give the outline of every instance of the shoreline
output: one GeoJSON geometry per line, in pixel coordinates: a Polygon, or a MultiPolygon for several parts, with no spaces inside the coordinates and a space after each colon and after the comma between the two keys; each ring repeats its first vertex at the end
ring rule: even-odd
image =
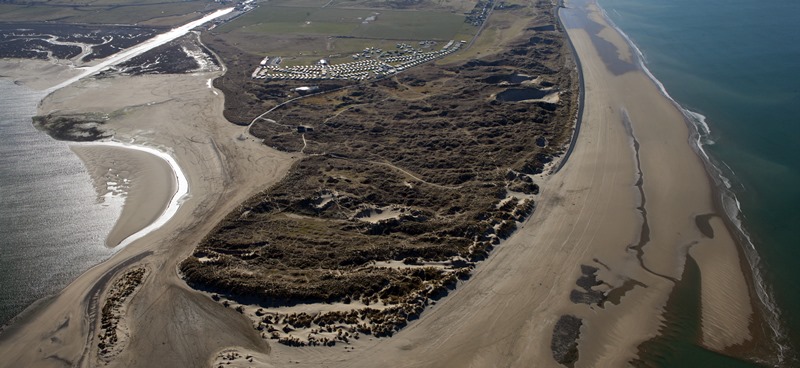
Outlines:
{"type": "MultiPolygon", "coordinates": [[[[689,247],[702,247],[741,259],[722,233],[714,240],[695,224],[695,216],[714,211],[712,187],[702,162],[687,142],[690,134],[680,110],[663,97],[642,72],[612,74],[593,41],[584,37],[583,30],[569,29],[568,34],[578,34],[579,51],[590,55],[585,59],[587,98],[581,132],[567,166],[545,178],[537,209],[516,234],[501,244],[476,268],[473,276],[391,339],[379,341],[363,351],[352,351],[348,356],[318,351],[318,356],[307,357],[290,348],[275,346],[276,362],[289,362],[312,366],[325,362],[337,366],[372,366],[382,363],[403,366],[475,366],[532,361],[553,365],[549,344],[556,328],[553,323],[561,316],[575,316],[583,321],[578,339],[580,354],[576,366],[620,366],[636,356],[636,347],[658,335],[663,308],[684,268],[689,247]],[[580,287],[582,267],[596,267],[597,277],[612,290],[598,289],[605,293],[622,293],[616,301],[604,301],[596,305],[570,300],[576,284],[580,287]],[[626,243],[642,250],[641,259],[631,255],[626,243]],[[633,130],[625,131],[625,116],[628,109],[633,130]],[[669,195],[686,197],[684,201],[669,201],[669,195]],[[626,289],[627,281],[635,281],[634,286],[626,289]]],[[[751,302],[745,282],[719,283],[719,268],[735,261],[706,265],[704,279],[710,279],[703,302],[716,306],[730,304],[738,308],[731,313],[717,309],[712,316],[734,325],[719,344],[746,339],[747,331],[740,328],[751,302]]],[[[724,226],[714,225],[719,233],[729,232],[724,226]]],[[[615,51],[627,51],[614,40],[615,51]]]]}
{"type": "MultiPolygon", "coordinates": [[[[575,285],[576,266],[588,262],[594,255],[611,265],[611,269],[600,271],[605,281],[625,277],[650,277],[646,275],[615,274],[631,265],[619,253],[620,240],[625,241],[638,229],[633,225],[639,220],[634,203],[629,204],[633,190],[624,186],[628,181],[626,168],[615,169],[613,159],[618,158],[626,163],[633,158],[624,155],[626,147],[602,148],[600,143],[625,143],[628,139],[619,139],[618,127],[614,126],[607,131],[594,127],[597,121],[587,123],[585,137],[574,133],[569,152],[574,148],[576,158],[569,161],[571,165],[558,165],[558,175],[549,180],[544,191],[543,207],[527,220],[517,234],[498,247],[476,272],[475,276],[415,322],[391,339],[380,340],[368,348],[347,354],[347,358],[362,358],[360,362],[353,362],[352,366],[368,366],[383,362],[393,362],[398,365],[413,367],[415,362],[433,365],[437,362],[453,366],[489,364],[493,358],[504,359],[509,355],[517,364],[527,358],[537,357],[544,364],[548,363],[547,341],[551,333],[552,322],[559,314],[572,313],[585,318],[589,330],[581,334],[579,342],[598,345],[618,343],[618,346],[601,345],[598,352],[581,353],[583,360],[577,362],[583,365],[592,364],[611,366],[628,353],[629,342],[647,334],[653,327],[650,319],[655,315],[663,293],[672,294],[657,279],[649,280],[650,290],[639,288],[630,290],[624,304],[607,303],[596,309],[570,302],[566,297],[575,285]],[[625,224],[603,231],[603,218],[604,210],[618,211],[620,216],[617,221],[625,224]],[[591,155],[597,153],[606,154],[598,168],[591,169],[591,155]],[[620,329],[627,327],[632,329],[633,337],[619,336],[620,329]],[[592,184],[604,185],[607,179],[616,185],[603,186],[602,190],[592,191],[592,184]],[[580,211],[563,208],[571,204],[580,206],[580,211]],[[571,187],[568,179],[585,179],[571,187]],[[622,198],[622,205],[615,207],[614,199],[622,198]],[[554,214],[560,217],[548,222],[548,214],[554,214]],[[613,171],[614,176],[605,177],[605,170],[613,171]],[[594,182],[599,169],[602,181],[594,182]],[[591,194],[574,194],[583,189],[591,194]],[[583,237],[590,230],[591,239],[583,237]],[[410,348],[420,348],[409,355],[410,348]],[[567,188],[562,190],[557,186],[566,184],[567,188]],[[531,279],[540,281],[538,288],[531,279]],[[618,230],[623,235],[611,234],[618,230]],[[634,318],[628,318],[628,314],[635,314],[634,318]],[[604,190],[611,188],[611,195],[604,190]],[[606,258],[614,258],[610,263],[606,258]],[[584,165],[576,169],[575,165],[584,165]]],[[[159,347],[162,337],[154,334],[160,331],[172,337],[183,338],[181,342],[188,345],[173,347],[176,354],[186,359],[186,353],[208,348],[212,344],[195,331],[213,331],[223,325],[226,331],[218,330],[221,335],[230,333],[243,335],[228,340],[240,343],[252,334],[252,326],[237,324],[224,325],[223,320],[230,323],[241,316],[229,310],[221,309],[206,297],[191,298],[200,292],[188,289],[176,275],[172,275],[170,266],[195,248],[193,240],[207,232],[211,216],[194,214],[202,204],[218,194],[213,190],[227,190],[230,178],[225,163],[246,169],[233,176],[241,193],[230,198],[219,195],[213,208],[223,215],[228,214],[225,210],[237,205],[236,200],[247,196],[246,192],[256,190],[246,186],[265,181],[263,177],[256,180],[247,176],[248,169],[261,168],[251,162],[246,164],[235,160],[243,157],[226,157],[230,152],[242,147],[225,139],[222,143],[226,159],[220,158],[216,142],[213,137],[206,145],[205,158],[211,158],[216,153],[226,179],[214,178],[223,183],[214,187],[204,184],[204,163],[194,161],[203,156],[181,151],[189,164],[185,174],[178,165],[175,158],[161,151],[177,165],[176,182],[180,181],[178,171],[183,174],[188,188],[187,175],[192,177],[201,189],[198,198],[175,194],[170,198],[169,206],[175,205],[174,217],[183,201],[193,200],[193,204],[180,208],[190,220],[182,218],[180,224],[170,223],[162,232],[163,236],[151,235],[155,244],[139,244],[135,247],[126,247],[110,259],[88,270],[51,299],[47,299],[31,313],[31,318],[41,315],[45,321],[26,322],[15,327],[41,332],[35,336],[29,334],[15,343],[22,345],[33,342],[44,344],[44,336],[51,339],[61,332],[51,329],[63,321],[58,318],[65,314],[58,307],[70,308],[66,315],[88,306],[97,288],[96,280],[98,273],[104,277],[121,271],[127,259],[134,259],[169,271],[152,274],[131,305],[132,327],[141,329],[143,340],[156,338],[152,342],[132,341],[130,346],[119,358],[118,364],[133,363],[143,364],[163,358],[169,358],[162,363],[176,362],[178,358],[174,358],[159,347]],[[176,321],[169,320],[184,312],[187,302],[191,308],[189,312],[207,312],[202,317],[213,316],[221,321],[186,320],[176,321]],[[70,298],[80,294],[87,284],[89,291],[82,303],[70,302],[70,298]],[[173,325],[199,323],[204,325],[193,331],[184,326],[176,332],[171,329],[173,325]],[[135,306],[147,306],[146,311],[137,310],[135,306]],[[127,257],[137,252],[141,258],[127,257]],[[136,356],[149,351],[148,357],[136,356]],[[213,153],[208,147],[208,143],[214,146],[213,153]],[[165,234],[169,231],[176,233],[180,230],[180,234],[165,234]],[[176,249],[170,249],[173,242],[176,249]]],[[[289,350],[275,346],[275,351],[265,363],[277,363],[284,359],[303,359],[306,364],[313,366],[312,360],[350,366],[342,354],[328,350],[323,353],[316,351],[310,359],[302,355],[309,350],[289,350]]],[[[231,124],[220,128],[223,132],[214,136],[231,140],[238,128],[231,124]]],[[[71,334],[60,337],[77,338],[81,323],[73,323],[71,334]]],[[[173,140],[171,145],[155,138],[151,143],[178,148],[173,140]]],[[[249,147],[252,152],[261,153],[269,151],[263,147],[249,147]]],[[[646,188],[656,181],[645,172],[646,188]]],[[[0,334],[0,341],[7,342],[12,334],[0,334]]],[[[130,242],[161,230],[157,227],[130,242]]],[[[16,353],[11,359],[17,358],[23,354],[37,355],[32,352],[16,353]]],[[[128,117],[124,122],[137,121],[141,116],[128,117]]],[[[111,85],[121,84],[129,78],[107,83],[111,85]]],[[[230,346],[259,346],[253,342],[230,346]]],[[[712,184],[712,201],[716,202],[717,196],[712,184]]],[[[648,205],[658,196],[654,196],[647,195],[648,205]]],[[[575,51],[565,26],[564,33],[575,51]]],[[[286,163],[288,155],[278,154],[286,163]]],[[[587,64],[598,63],[602,69],[602,62],[594,60],[587,64]]],[[[6,347],[0,345],[0,352],[7,352],[6,347]]],[[[180,131],[168,131],[177,137],[180,131]]],[[[127,145],[121,142],[110,142],[114,145],[127,145]]],[[[169,159],[159,156],[171,166],[169,159]]],[[[576,51],[573,58],[578,62],[578,55],[576,51]]],[[[135,128],[149,124],[141,122],[135,128]]],[[[217,91],[212,88],[210,93],[217,95],[217,91]]],[[[279,173],[281,168],[269,169],[279,173]]],[[[563,162],[567,159],[571,155],[564,155],[563,162]]],[[[165,208],[159,219],[167,213],[165,208]]],[[[202,350],[212,356],[214,352],[202,350]]],[[[608,113],[614,120],[615,113],[608,113]]],[[[132,235],[145,231],[149,226],[132,235]]],[[[645,247],[645,254],[651,249],[645,247]]],[[[579,80],[583,83],[582,72],[579,80]]],[[[655,262],[660,268],[662,263],[655,262]]]]}
{"type": "MultiPolygon", "coordinates": [[[[599,68],[606,69],[613,74],[609,81],[622,80],[624,78],[629,80],[633,78],[630,74],[635,74],[630,72],[635,70],[634,63],[640,66],[639,70],[647,77],[647,83],[655,86],[658,91],[659,97],[669,101],[673,108],[679,113],[680,119],[674,119],[675,121],[680,120],[681,122],[689,132],[681,141],[687,142],[690,149],[691,155],[696,162],[701,165],[702,170],[697,170],[702,172],[700,177],[707,181],[710,192],[706,200],[712,201],[711,209],[713,213],[721,213],[716,205],[713,204],[718,197],[715,186],[715,181],[711,181],[708,172],[705,168],[706,164],[689,141],[694,138],[697,127],[688,124],[684,111],[680,105],[675,103],[667,94],[665,94],[658,81],[653,79],[653,77],[642,63],[641,54],[635,45],[631,44],[627,36],[616,27],[609,22],[608,29],[601,23],[608,20],[604,11],[594,2],[587,3],[581,2],[570,10],[565,15],[570,19],[559,18],[563,21],[570,21],[572,28],[568,33],[571,41],[575,39],[577,29],[584,31],[591,39],[589,48],[596,48],[598,53],[599,58],[593,62],[599,64],[599,68]],[[616,41],[613,30],[620,35],[622,42],[616,41]],[[625,52],[622,47],[633,49],[633,52],[625,52]],[[599,11],[590,9],[593,5],[598,6],[599,11]],[[603,15],[598,18],[597,13],[603,15]],[[582,9],[585,5],[587,8],[584,10],[582,9]],[[616,52],[610,51],[616,49],[616,52]],[[578,8],[582,8],[581,9],[573,10],[578,8]]],[[[651,199],[658,201],[658,192],[663,190],[669,188],[659,184],[652,184],[654,175],[657,182],[660,175],[662,181],[668,182],[672,180],[669,176],[665,176],[663,172],[658,171],[668,170],[669,165],[662,165],[661,167],[651,158],[644,157],[642,163],[644,170],[644,176],[639,180],[644,180],[645,183],[642,195],[642,202],[641,207],[643,214],[645,221],[645,228],[647,228],[647,217],[653,217],[660,216],[661,211],[656,208],[650,208],[659,206],[663,208],[666,204],[668,207],[678,208],[685,207],[685,210],[692,208],[692,204],[687,204],[675,206],[665,202],[662,199],[661,203],[651,203],[651,199]],[[654,185],[657,185],[656,190],[656,198],[652,198],[651,192],[654,185]],[[645,192],[647,192],[647,205],[643,204],[645,192]],[[646,163],[649,159],[650,163],[646,163]]],[[[735,314],[729,314],[726,316],[719,313],[728,313],[723,312],[719,309],[721,305],[726,303],[721,301],[725,298],[720,292],[712,291],[722,286],[722,288],[732,290],[730,285],[720,284],[719,277],[719,265],[715,265],[718,261],[711,261],[713,258],[705,257],[705,266],[703,270],[711,273],[704,275],[703,281],[712,283],[707,285],[704,284],[704,289],[703,297],[704,309],[708,309],[706,314],[703,315],[703,321],[709,323],[714,323],[710,318],[726,318],[728,322],[739,321],[735,323],[741,325],[742,321],[741,317],[734,317],[735,314]],[[717,267],[715,270],[713,267],[717,267]]],[[[666,135],[669,130],[675,132],[681,130],[677,127],[660,127],[656,129],[648,126],[656,127],[652,124],[660,124],[661,121],[646,122],[642,121],[638,122],[634,121],[636,128],[633,138],[635,143],[637,136],[641,135],[645,138],[640,137],[639,141],[643,140],[642,149],[646,151],[651,150],[657,152],[664,149],[656,146],[661,145],[665,144],[655,141],[649,144],[648,140],[660,138],[651,134],[661,129],[666,135]]],[[[663,259],[663,256],[654,257],[653,253],[658,254],[659,250],[652,248],[657,245],[647,245],[644,249],[643,260],[643,265],[647,264],[652,268],[655,266],[654,270],[663,275],[672,275],[672,277],[678,276],[664,268],[660,265],[661,261],[655,261],[658,259],[663,259]]],[[[676,249],[679,253],[683,247],[683,252],[688,255],[690,248],[693,258],[697,248],[706,249],[706,254],[709,249],[714,249],[724,245],[725,239],[720,244],[720,239],[714,240],[703,240],[703,242],[698,240],[690,242],[688,246],[680,247],[676,249]],[[697,244],[707,244],[709,245],[694,245],[697,244]],[[720,245],[714,245],[715,243],[720,245]]],[[[644,104],[642,98],[637,98],[629,95],[626,97],[624,89],[617,92],[621,95],[615,97],[616,100],[621,100],[622,106],[632,109],[637,107],[640,111],[640,116],[642,112],[639,106],[631,105],[629,106],[625,104],[633,103],[644,104]]],[[[733,342],[741,338],[733,337],[736,335],[729,332],[725,332],[726,337],[721,340],[717,339],[715,342],[707,341],[703,341],[705,346],[709,344],[717,346],[728,346],[739,345],[733,342]]],[[[737,268],[740,268],[741,278],[747,272],[741,266],[741,253],[738,244],[734,247],[736,249],[734,253],[740,261],[736,261],[737,268]]],[[[675,158],[669,164],[674,164],[680,160],[674,151],[668,154],[675,158]]],[[[745,295],[751,295],[750,286],[747,282],[744,282],[745,295]]],[[[657,106],[658,103],[657,98],[645,102],[649,105],[657,106]]],[[[676,187],[670,191],[676,195],[682,193],[681,189],[676,187]]],[[[754,307],[754,300],[747,296],[748,303],[750,307],[754,307]]],[[[647,239],[643,244],[653,243],[650,235],[647,234],[647,239]]],[[[655,111],[649,111],[650,116],[647,120],[653,120],[653,115],[658,113],[655,111]]],[[[707,210],[698,210],[701,212],[695,212],[693,217],[709,211],[707,210]]],[[[707,331],[712,325],[704,326],[704,331],[708,337],[707,331]]],[[[680,228],[677,228],[678,224],[673,224],[674,231],[680,231],[680,228]]],[[[663,124],[673,124],[673,121],[664,121],[663,124]]],[[[582,51],[585,53],[589,50],[584,46],[582,51]]],[[[653,219],[650,219],[650,227],[653,227],[653,219]]],[[[733,233],[732,229],[727,229],[727,233],[733,233]]],[[[698,182],[698,189],[704,185],[698,182]]],[[[744,340],[749,340],[752,338],[748,336],[744,340]]],[[[751,330],[749,322],[747,330],[751,330]]],[[[680,168],[676,173],[680,171],[686,171],[680,168]]],[[[743,308],[741,303],[737,308],[743,308]]],[[[664,222],[661,226],[669,224],[664,222]]],[[[666,136],[662,139],[670,139],[666,136]]],[[[728,226],[722,226],[724,230],[728,226]]],[[[744,313],[744,309],[740,312],[736,313],[744,313]]],[[[681,263],[680,269],[684,268],[681,263]]],[[[689,159],[688,155],[684,160],[689,159]]],[[[587,86],[587,88],[592,88],[592,86],[587,86]]],[[[663,254],[664,250],[659,251],[663,254]]],[[[679,141],[674,140],[676,144],[679,141]]],[[[738,297],[743,299],[743,296],[738,297]]],[[[652,232],[648,231],[649,234],[652,232]]]]}
{"type": "Polygon", "coordinates": [[[566,27],[558,11],[564,7],[564,0],[559,0],[554,10],[554,17],[558,23],[559,30],[567,42],[571,55],[576,67],[578,82],[578,96],[577,105],[578,103],[573,131],[571,138],[567,145],[567,149],[563,156],[559,161],[555,168],[551,173],[554,174],[560,171],[568,161],[577,143],[584,114],[585,94],[585,84],[582,64],[572,40],[567,34],[566,27]]]}
{"type": "MultiPolygon", "coordinates": [[[[176,214],[181,203],[189,193],[189,185],[185,174],[173,156],[161,150],[145,145],[139,145],[111,140],[104,141],[77,143],[79,142],[68,142],[71,148],[98,148],[107,147],[117,149],[132,150],[148,154],[152,160],[159,160],[169,167],[170,172],[168,195],[163,204],[153,203],[147,203],[141,204],[136,202],[153,202],[152,198],[144,199],[142,195],[131,195],[132,191],[140,192],[145,195],[163,198],[162,188],[154,187],[154,181],[160,179],[152,177],[134,181],[131,186],[121,194],[124,198],[120,215],[111,231],[107,236],[106,247],[124,247],[161,227],[176,214]],[[132,224],[132,218],[141,218],[144,214],[147,220],[132,224]]],[[[149,164],[139,162],[140,167],[133,163],[132,171],[155,171],[149,164]]],[[[93,168],[86,158],[78,154],[86,166],[87,170],[95,181],[99,180],[96,174],[92,174],[93,168]]]]}
{"type": "MultiPolygon", "coordinates": [[[[711,130],[706,120],[706,116],[685,107],[671,96],[666,88],[647,66],[644,55],[636,43],[617,25],[613,21],[604,8],[597,1],[597,5],[607,23],[624,38],[635,54],[638,65],[660,91],[663,96],[672,102],[683,115],[685,124],[689,127],[691,134],[687,139],[703,165],[711,185],[715,213],[721,218],[736,243],[742,270],[750,290],[752,307],[762,312],[753,314],[755,318],[750,327],[753,340],[743,345],[759,347],[758,335],[761,339],[769,339],[771,343],[777,345],[778,363],[785,361],[785,352],[791,348],[780,341],[787,338],[780,323],[780,310],[766,286],[760,267],[760,257],[741,217],[742,213],[737,196],[731,189],[730,180],[713,157],[705,150],[705,146],[714,143],[711,139],[711,130]],[[764,336],[764,332],[757,328],[759,320],[766,323],[775,337],[764,336]]],[[[736,346],[725,350],[732,353],[741,347],[736,346]]]]}
{"type": "Polygon", "coordinates": [[[171,161],[181,173],[180,180],[191,186],[190,195],[170,195],[171,210],[159,211],[166,224],[157,228],[153,226],[124,241],[128,246],[121,247],[108,259],[88,269],[54,295],[40,300],[13,319],[0,336],[0,355],[7,357],[1,365],[31,366],[51,361],[53,356],[74,362],[91,358],[86,348],[96,347],[96,334],[85,335],[87,330],[97,328],[100,319],[92,312],[103,295],[105,285],[97,281],[112,279],[129,267],[145,266],[154,270],[131,301],[126,318],[133,333],[126,348],[116,360],[118,364],[144,360],[179,366],[206,359],[189,353],[198,350],[212,352],[228,345],[240,345],[268,352],[269,346],[249,332],[252,328],[236,314],[229,314],[186,285],[175,273],[178,262],[190,254],[201,237],[242,201],[283,177],[296,159],[291,155],[275,151],[252,139],[238,140],[240,129],[222,118],[223,96],[207,86],[207,79],[218,76],[220,72],[205,72],[194,75],[167,75],[86,79],[67,89],[48,95],[39,106],[40,111],[121,113],[105,124],[115,135],[117,142],[82,143],[78,146],[111,145],[118,149],[132,149],[130,141],[144,154],[157,154],[162,158],[148,157],[148,160],[171,161]],[[189,345],[162,345],[160,341],[168,336],[189,345]],[[209,331],[217,331],[215,338],[184,339],[185,336],[205,336],[209,331]],[[150,330],[158,330],[157,337],[138,339],[150,330]],[[178,315],[203,316],[199,319],[171,318],[178,315]],[[130,355],[140,351],[148,351],[147,357],[130,355]],[[173,147],[167,154],[161,147],[173,147]],[[72,322],[60,329],[66,319],[72,322]],[[29,346],[42,348],[34,351],[29,346]],[[160,351],[168,346],[170,351],[160,351]]]}
{"type": "Polygon", "coordinates": [[[60,290],[36,301],[8,322],[0,334],[0,354],[4,359],[0,366],[20,366],[49,365],[56,361],[94,364],[92,351],[100,321],[97,311],[108,281],[129,267],[145,266],[157,271],[147,278],[127,314],[132,327],[144,336],[144,330],[162,330],[152,339],[141,339],[134,333],[128,347],[117,360],[118,364],[126,365],[145,360],[157,365],[191,366],[207,357],[195,355],[196,350],[211,352],[228,345],[244,346],[264,352],[269,352],[269,344],[254,336],[249,325],[240,320],[238,315],[226,313],[187,286],[174,272],[178,262],[190,254],[201,237],[241,202],[284,177],[297,157],[270,149],[253,139],[239,140],[240,130],[222,116],[224,96],[207,84],[207,79],[219,77],[219,71],[204,71],[185,75],[127,76],[99,79],[85,77],[62,89],[45,88],[75,75],[76,70],[39,63],[20,71],[13,71],[14,66],[29,65],[24,62],[1,60],[0,65],[12,78],[43,92],[38,111],[122,113],[114,115],[107,125],[119,141],[112,145],[128,146],[132,142],[145,142],[147,146],[172,148],[168,155],[155,148],[137,146],[138,150],[157,155],[173,170],[174,181],[192,185],[191,196],[176,194],[170,197],[170,204],[154,223],[123,240],[123,244],[106,259],[84,270],[60,290]],[[215,332],[214,338],[185,339],[186,336],[206,336],[210,330],[215,332]],[[176,338],[179,343],[167,345],[155,341],[176,338]],[[195,320],[170,316],[203,316],[195,320]],[[135,355],[137,351],[147,351],[146,356],[135,355]]]}

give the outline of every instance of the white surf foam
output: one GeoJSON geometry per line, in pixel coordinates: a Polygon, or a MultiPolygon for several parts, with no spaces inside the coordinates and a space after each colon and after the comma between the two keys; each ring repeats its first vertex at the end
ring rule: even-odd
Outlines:
{"type": "Polygon", "coordinates": [[[617,26],[603,8],[597,4],[606,21],[624,38],[636,55],[637,63],[665,97],[669,99],[682,113],[693,129],[690,137],[693,149],[699,154],[716,185],[719,189],[723,210],[738,231],[738,237],[742,243],[745,256],[752,273],[755,289],[760,302],[767,310],[767,322],[774,335],[773,341],[778,349],[778,363],[783,362],[790,346],[785,342],[788,338],[780,323],[780,316],[781,312],[775,302],[769,287],[765,282],[760,267],[760,258],[753,242],[742,222],[743,215],[740,202],[732,190],[730,176],[735,176],[730,168],[726,164],[727,171],[723,171],[719,163],[706,152],[705,146],[714,144],[706,116],[686,108],[676,101],[668,92],[663,83],[654,76],[647,66],[647,60],[644,53],[622,29],[617,26]]]}

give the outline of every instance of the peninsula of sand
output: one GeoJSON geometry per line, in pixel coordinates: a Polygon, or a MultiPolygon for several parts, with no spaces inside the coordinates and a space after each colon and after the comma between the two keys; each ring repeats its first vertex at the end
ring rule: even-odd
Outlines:
{"type": "MultiPolygon", "coordinates": [[[[229,212],[248,197],[272,184],[285,175],[296,158],[269,148],[252,138],[242,139],[243,129],[231,124],[222,117],[223,96],[208,83],[225,71],[198,71],[194,73],[130,77],[76,79],[77,74],[73,69],[45,62],[8,60],[1,63],[2,74],[32,89],[47,90],[58,84],[64,85],[50,94],[40,103],[39,114],[101,114],[109,117],[102,128],[114,138],[95,142],[71,143],[70,147],[83,161],[100,198],[123,203],[121,213],[106,242],[108,246],[124,246],[108,260],[87,271],[58,294],[35,304],[12,321],[0,336],[0,366],[92,366],[117,354],[139,351],[138,343],[156,341],[140,333],[139,317],[173,320],[170,324],[154,323],[162,328],[159,339],[166,341],[204,335],[210,330],[218,331],[205,347],[201,341],[187,343],[201,351],[212,352],[228,345],[243,345],[238,332],[249,325],[235,316],[219,316],[214,304],[206,303],[205,297],[189,289],[176,273],[176,263],[189,254],[194,244],[229,212]],[[133,296],[152,307],[130,309],[120,303],[133,296]],[[109,328],[110,319],[117,333],[114,340],[110,342],[100,334],[109,328]],[[185,304],[206,305],[206,313],[193,314],[185,304]],[[99,342],[108,346],[105,353],[96,351],[99,342]],[[194,332],[175,327],[186,322],[194,332]],[[171,308],[172,312],[166,314],[154,305],[171,308]]],[[[247,347],[261,350],[268,349],[264,342],[254,339],[247,347]]]]}
{"type": "MultiPolygon", "coordinates": [[[[716,352],[733,353],[757,338],[758,308],[733,236],[716,207],[711,183],[689,140],[692,132],[680,110],[641,69],[637,54],[591,1],[573,0],[558,11],[579,59],[585,94],[580,129],[565,165],[558,171],[539,175],[541,193],[534,214],[474,269],[472,277],[422,313],[420,317],[390,338],[363,338],[346,346],[300,348],[271,343],[261,337],[250,320],[187,285],[178,275],[178,264],[193,252],[195,245],[242,202],[282,179],[302,154],[288,154],[269,148],[223,118],[224,96],[207,82],[224,71],[82,79],[55,92],[43,101],[39,112],[104,113],[111,117],[105,125],[116,141],[150,147],[169,156],[174,164],[149,152],[132,152],[121,146],[73,145],[73,150],[83,159],[101,196],[124,184],[127,197],[117,226],[108,241],[117,244],[153,223],[169,208],[175,208],[168,221],[134,239],[110,259],[83,274],[60,293],[24,312],[0,337],[0,366],[46,367],[107,365],[129,367],[192,366],[225,366],[304,367],[450,367],[535,366],[620,367],[637,358],[639,345],[658,336],[669,298],[690,258],[701,271],[701,345],[716,352]],[[599,304],[590,297],[597,292],[606,295],[599,304]]],[[[3,74],[38,83],[46,76],[66,80],[73,76],[45,63],[23,68],[6,68],[3,74]]]]}

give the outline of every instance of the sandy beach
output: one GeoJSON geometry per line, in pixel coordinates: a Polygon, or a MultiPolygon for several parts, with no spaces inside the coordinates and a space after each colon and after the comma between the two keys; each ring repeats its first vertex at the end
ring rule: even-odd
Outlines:
{"type": "Polygon", "coordinates": [[[571,1],[560,11],[581,61],[586,90],[582,129],[568,163],[556,174],[542,177],[542,194],[536,212],[513,237],[499,246],[485,263],[479,265],[472,278],[391,339],[366,344],[347,353],[273,346],[274,365],[299,362],[298,366],[355,366],[446,367],[527,366],[535,361],[537,366],[559,366],[553,359],[550,347],[555,322],[563,315],[573,315],[581,319],[577,367],[619,367],[636,357],[638,345],[658,334],[664,308],[689,252],[695,258],[702,272],[702,314],[703,344],[718,352],[749,339],[752,309],[750,292],[743,275],[735,242],[721,220],[710,220],[708,236],[696,224],[696,216],[715,213],[711,184],[701,161],[690,145],[690,130],[680,110],[671,102],[636,64],[634,53],[619,33],[609,26],[594,3],[571,1]],[[602,306],[573,303],[569,296],[581,274],[581,264],[598,268],[598,279],[608,284],[596,289],[622,291],[618,303],[607,302],[602,306]]]}
{"type": "Polygon", "coordinates": [[[80,74],[79,70],[69,67],[69,64],[55,64],[49,61],[21,59],[2,59],[0,62],[0,76],[8,77],[14,80],[16,83],[24,85],[35,90],[43,90],[54,85],[54,81],[63,81],[80,74]]]}
{"type": "MultiPolygon", "coordinates": [[[[349,347],[294,348],[265,342],[245,317],[188,287],[177,275],[176,266],[221,219],[247,198],[283,178],[297,158],[271,149],[250,138],[240,139],[245,128],[232,125],[222,117],[223,97],[206,84],[216,73],[86,79],[52,94],[41,103],[40,112],[91,112],[111,115],[108,126],[117,140],[155,147],[173,156],[186,174],[191,191],[170,221],[119,251],[109,260],[91,269],[54,297],[27,312],[0,337],[0,366],[98,366],[92,353],[99,326],[96,308],[113,278],[136,265],[151,270],[123,316],[131,336],[110,367],[203,366],[223,362],[227,353],[240,366],[251,365],[241,357],[251,355],[263,366],[329,367],[455,367],[558,366],[550,351],[554,325],[561,316],[572,315],[582,319],[576,367],[620,367],[635,357],[638,345],[657,335],[665,305],[689,254],[698,262],[701,272],[703,344],[718,352],[749,340],[753,307],[735,243],[722,218],[712,215],[701,230],[695,217],[715,214],[712,187],[702,163],[690,145],[690,131],[680,111],[636,64],[635,54],[591,2],[569,1],[560,12],[581,62],[586,93],[581,131],[567,164],[559,172],[540,176],[541,192],[536,211],[512,237],[497,247],[468,280],[390,339],[365,338],[349,347]],[[582,264],[597,268],[598,290],[620,295],[602,305],[575,303],[569,298],[582,274],[582,264]]],[[[174,191],[168,166],[155,157],[110,148],[74,145],[73,149],[86,164],[100,194],[108,190],[109,176],[129,178],[128,199],[108,244],[114,244],[147,225],[162,212],[174,191]]]]}
{"type": "Polygon", "coordinates": [[[151,154],[136,150],[105,145],[75,144],[70,147],[81,159],[87,167],[98,195],[98,201],[105,201],[108,196],[119,196],[123,204],[120,216],[107,238],[106,245],[113,248],[130,236],[151,224],[163,213],[176,190],[175,174],[166,162],[151,154]]]}

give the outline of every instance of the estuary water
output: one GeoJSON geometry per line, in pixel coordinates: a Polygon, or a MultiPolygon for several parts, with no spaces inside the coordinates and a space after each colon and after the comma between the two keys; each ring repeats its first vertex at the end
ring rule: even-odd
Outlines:
{"type": "MultiPolygon", "coordinates": [[[[714,0],[706,1],[676,0],[598,0],[608,17],[622,30],[641,51],[647,67],[669,93],[686,111],[701,133],[699,140],[704,152],[718,170],[722,192],[729,192],[726,210],[741,226],[755,252],[749,252],[763,300],[771,307],[777,330],[769,333],[777,336],[774,342],[783,346],[781,365],[797,367],[797,349],[800,338],[800,290],[797,286],[797,270],[800,266],[800,233],[796,229],[800,219],[800,77],[800,2],[793,0],[760,1],[754,0],[714,0]]],[[[708,361],[686,350],[675,353],[688,359],[664,359],[660,366],[729,366],[711,356],[708,361]]]]}
{"type": "MultiPolygon", "coordinates": [[[[57,90],[98,72],[109,66],[123,62],[186,34],[196,27],[233,12],[235,8],[225,8],[156,36],[140,44],[114,54],[94,65],[83,68],[81,73],[45,91],[34,91],[15,83],[10,79],[0,77],[0,325],[5,324],[35,301],[58,292],[83,272],[106,259],[122,247],[112,249],[105,246],[105,239],[122,210],[119,201],[99,199],[88,174],[79,159],[69,149],[65,142],[58,142],[33,127],[31,118],[36,115],[39,102],[50,92],[57,90]]],[[[163,157],[174,169],[177,165],[170,157],[163,157]]],[[[171,203],[167,212],[177,210],[177,204],[171,203]]],[[[178,176],[178,186],[180,191],[182,174],[178,176]]],[[[183,190],[187,189],[184,177],[183,190]]]]}
{"type": "Polygon", "coordinates": [[[0,78],[0,324],[4,324],[34,301],[58,291],[85,270],[109,257],[115,251],[104,246],[105,238],[119,215],[120,207],[98,202],[97,194],[82,163],[69,149],[66,143],[55,141],[45,134],[36,130],[30,120],[36,114],[38,103],[46,94],[15,84],[7,78],[0,78]]]}

